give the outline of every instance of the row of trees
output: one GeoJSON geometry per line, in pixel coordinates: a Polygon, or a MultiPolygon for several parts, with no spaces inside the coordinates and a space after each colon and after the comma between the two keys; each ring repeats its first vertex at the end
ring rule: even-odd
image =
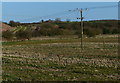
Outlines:
{"type": "Polygon", "coordinates": [[[28,39],[28,40],[32,38],[33,37],[48,36],[64,35],[73,35],[74,32],[70,30],[66,29],[67,30],[63,29],[55,28],[48,26],[50,27],[46,27],[39,29],[32,29],[31,27],[27,27],[27,29],[25,30],[21,30],[23,29],[19,30],[20,27],[16,27],[19,29],[15,31],[6,30],[8,31],[3,31],[2,36],[4,38],[8,40],[18,39],[19,40],[23,40],[28,39]]]}
{"type": "MultiPolygon", "coordinates": [[[[41,23],[54,22],[61,22],[61,19],[59,18],[54,19],[56,20],[50,20],[52,19],[46,20],[47,21],[41,20],[40,22],[32,23],[35,24],[41,23]]],[[[9,25],[13,27],[15,27],[19,26],[23,24],[24,26],[24,23],[16,22],[12,20],[10,20],[8,24],[9,25]]],[[[66,19],[66,22],[70,22],[70,20],[68,19],[66,19]]],[[[6,22],[6,24],[7,24],[7,23],[6,22]]],[[[29,24],[29,23],[28,22],[28,24],[29,24]]]]}
{"type": "MultiPolygon", "coordinates": [[[[22,27],[17,27],[18,31],[17,29],[17,32],[11,31],[4,31],[2,36],[4,37],[2,38],[11,39],[28,39],[28,40],[32,37],[48,36],[64,35],[78,35],[78,37],[81,37],[80,23],[78,22],[59,22],[61,21],[57,22],[56,20],[56,22],[40,23],[37,24],[31,23],[26,24],[28,23],[17,23],[20,25],[24,28],[24,27],[28,27],[24,30],[25,29],[21,30],[20,28],[22,27]]],[[[115,21],[110,22],[108,21],[91,21],[89,22],[84,22],[84,35],[88,36],[89,37],[94,37],[95,35],[104,34],[118,34],[119,32],[117,26],[117,22],[115,21]]],[[[14,22],[13,23],[14,25],[14,22]]]]}
{"type": "MultiPolygon", "coordinates": [[[[78,37],[81,37],[81,31],[79,30],[75,31],[75,30],[64,29],[54,28],[55,29],[51,28],[43,28],[39,30],[27,30],[29,29],[25,30],[20,30],[15,33],[11,31],[8,30],[3,32],[2,36],[4,36],[2,37],[8,40],[14,39],[18,39],[23,40],[28,39],[28,40],[32,37],[48,36],[65,35],[78,35],[78,37]]],[[[84,35],[88,36],[89,37],[95,37],[93,36],[97,35],[101,34],[101,30],[97,29],[84,29],[84,35]]]]}

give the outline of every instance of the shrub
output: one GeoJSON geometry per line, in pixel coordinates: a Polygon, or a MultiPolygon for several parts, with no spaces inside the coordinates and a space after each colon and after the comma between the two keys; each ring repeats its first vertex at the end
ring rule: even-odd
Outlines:
{"type": "Polygon", "coordinates": [[[19,24],[21,23],[17,22],[11,20],[9,23],[10,26],[15,27],[21,25],[19,24]]]}
{"type": "Polygon", "coordinates": [[[61,35],[62,34],[62,30],[61,29],[53,28],[47,28],[49,29],[45,28],[42,28],[40,31],[39,30],[37,35],[40,36],[50,36],[61,35]]]}
{"type": "Polygon", "coordinates": [[[29,40],[32,36],[32,31],[29,29],[25,29],[27,30],[20,30],[16,32],[16,35],[17,39],[28,39],[29,40]]]}
{"type": "Polygon", "coordinates": [[[75,31],[73,30],[66,29],[62,29],[61,34],[62,35],[74,35],[75,33],[75,31]]]}
{"type": "Polygon", "coordinates": [[[77,30],[74,34],[78,36],[78,38],[81,38],[81,30],[77,30]]]}
{"type": "Polygon", "coordinates": [[[103,28],[103,34],[111,34],[111,30],[107,28],[103,28]]]}
{"type": "Polygon", "coordinates": [[[8,30],[7,31],[3,31],[2,33],[2,37],[8,40],[11,40],[14,36],[12,32],[8,30]]]}
{"type": "Polygon", "coordinates": [[[118,34],[119,32],[119,30],[117,29],[113,29],[112,32],[112,34],[118,34]]]}

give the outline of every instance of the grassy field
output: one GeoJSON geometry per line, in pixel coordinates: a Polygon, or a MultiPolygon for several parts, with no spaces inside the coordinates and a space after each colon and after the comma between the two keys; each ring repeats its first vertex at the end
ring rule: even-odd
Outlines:
{"type": "Polygon", "coordinates": [[[118,59],[118,38],[113,36],[114,37],[110,37],[106,36],[107,37],[85,38],[84,37],[83,50],[81,50],[80,45],[80,39],[79,39],[72,37],[62,38],[44,39],[37,40],[21,41],[3,42],[3,46],[2,48],[3,52],[2,61],[3,74],[2,75],[3,81],[9,81],[7,80],[16,81],[119,81],[120,77],[118,73],[118,65],[120,65],[120,61],[118,59]]]}

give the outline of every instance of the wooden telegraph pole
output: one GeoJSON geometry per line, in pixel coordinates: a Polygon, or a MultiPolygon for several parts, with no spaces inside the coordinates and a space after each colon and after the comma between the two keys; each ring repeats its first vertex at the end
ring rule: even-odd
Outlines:
{"type": "MultiPolygon", "coordinates": [[[[80,9],[78,8],[72,11],[79,11],[80,13],[80,18],[76,18],[79,19],[81,19],[80,25],[81,27],[81,34],[80,32],[81,36],[81,49],[83,49],[83,19],[84,19],[83,15],[83,11],[88,10],[87,8],[83,9],[82,8],[80,9]]],[[[73,10],[68,10],[71,11],[73,10]]]]}
{"type": "Polygon", "coordinates": [[[81,49],[83,49],[83,16],[82,15],[83,11],[81,7],[80,13],[81,17],[80,15],[81,19],[80,17],[81,21],[81,49]]]}

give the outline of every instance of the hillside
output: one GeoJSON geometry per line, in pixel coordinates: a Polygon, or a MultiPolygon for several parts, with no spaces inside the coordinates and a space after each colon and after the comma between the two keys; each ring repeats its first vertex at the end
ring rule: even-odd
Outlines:
{"type": "MultiPolygon", "coordinates": [[[[81,29],[80,22],[76,21],[77,22],[69,21],[70,22],[62,21],[50,21],[40,22],[28,23],[24,23],[16,22],[12,21],[14,22],[8,24],[8,25],[4,23],[2,23],[2,31],[10,30],[7,32],[3,33],[3,37],[7,38],[6,37],[6,35],[8,39],[11,33],[11,39],[12,37],[12,36],[17,38],[19,39],[23,38],[21,39],[26,39],[26,38],[28,39],[32,37],[50,36],[55,36],[62,35],[60,36],[71,35],[77,35],[80,39],[81,35],[81,29]],[[8,34],[9,32],[9,36],[8,34]]],[[[114,34],[119,34],[118,27],[118,21],[116,20],[98,20],[94,21],[95,20],[91,21],[84,21],[84,30],[83,28],[84,37],[95,37],[96,35],[107,34],[111,35],[114,34]]]]}
{"type": "Polygon", "coordinates": [[[12,27],[4,23],[0,23],[0,25],[2,25],[2,27],[0,29],[0,31],[5,31],[16,28],[14,27],[12,27]]]}

